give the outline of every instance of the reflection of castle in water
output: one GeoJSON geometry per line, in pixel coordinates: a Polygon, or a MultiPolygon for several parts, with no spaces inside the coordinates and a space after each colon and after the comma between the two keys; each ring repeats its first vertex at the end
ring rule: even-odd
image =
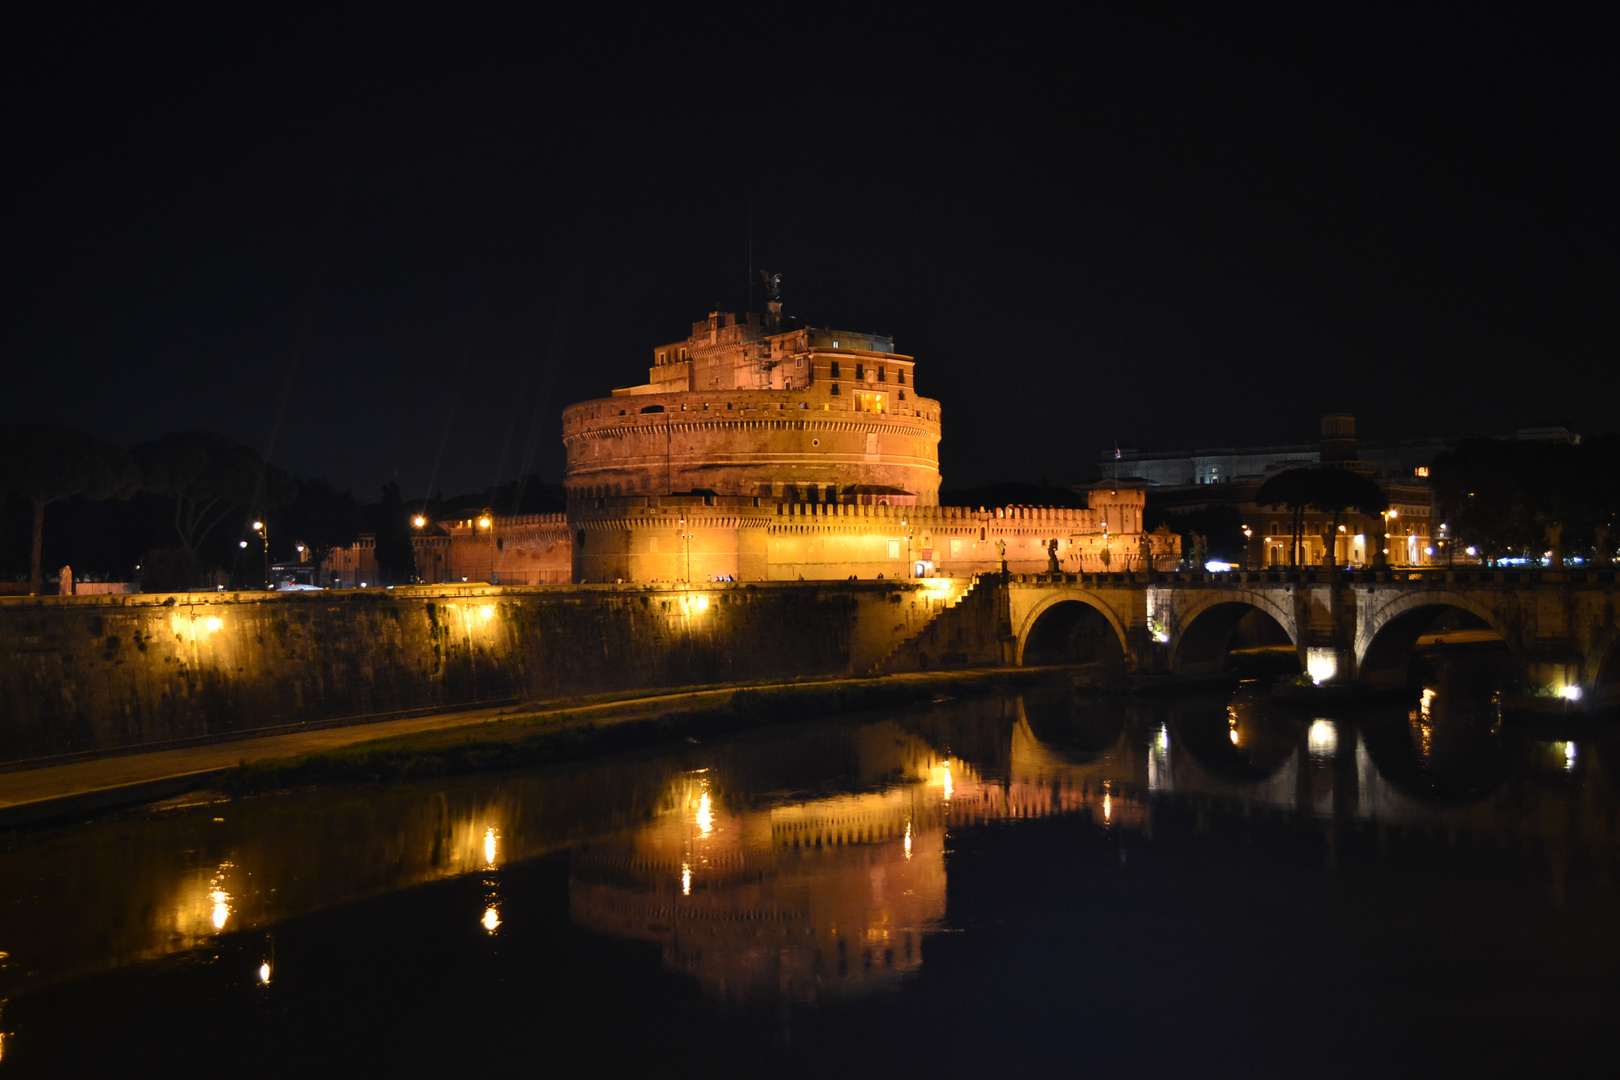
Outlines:
{"type": "MultiPolygon", "coordinates": [[[[1146,837],[1178,810],[1318,822],[1324,832],[1367,824],[1430,843],[1513,836],[1545,852],[1555,877],[1564,864],[1615,865],[1616,743],[1515,740],[1499,731],[1491,699],[1441,678],[1410,704],[1348,722],[1290,716],[1256,696],[1104,703],[1061,691],[959,701],[885,723],[813,725],[640,761],[620,760],[360,793],[340,790],[235,802],[227,810],[101,821],[0,852],[0,884],[27,883],[23,894],[1,889],[11,964],[0,971],[0,997],[21,971],[38,971],[40,986],[61,976],[207,946],[218,937],[413,885],[479,873],[572,848],[571,906],[578,923],[616,935],[659,943],[671,967],[692,973],[711,994],[732,1002],[763,996],[795,1001],[892,985],[920,966],[925,937],[946,917],[947,830],[982,823],[1071,813],[1146,837]]],[[[494,914],[502,934],[509,914],[493,901],[465,914],[470,921],[494,914]]]]}
{"type": "Polygon", "coordinates": [[[694,975],[710,995],[737,1005],[764,998],[809,1003],[821,996],[890,986],[921,963],[921,937],[945,915],[944,810],[953,795],[952,762],[886,723],[857,733],[861,775],[898,780],[882,790],[761,807],[735,806],[707,771],[685,774],[671,785],[664,805],[651,822],[628,836],[575,849],[570,887],[571,913],[579,924],[621,937],[658,942],[670,967],[694,975]]]}
{"type": "Polygon", "coordinates": [[[659,814],[631,835],[575,849],[570,887],[572,916],[579,924],[617,936],[659,943],[668,966],[695,976],[710,995],[735,1005],[763,999],[807,1004],[821,997],[891,987],[921,964],[923,934],[938,929],[946,909],[945,840],[948,826],[1089,810],[1103,823],[1137,824],[1143,809],[1133,796],[1114,793],[1108,772],[1122,746],[1091,764],[1076,765],[1048,751],[1023,722],[1008,714],[998,756],[982,770],[939,749],[935,740],[888,722],[854,732],[859,778],[885,782],[879,790],[736,808],[708,770],[686,774],[671,785],[659,814]]]}

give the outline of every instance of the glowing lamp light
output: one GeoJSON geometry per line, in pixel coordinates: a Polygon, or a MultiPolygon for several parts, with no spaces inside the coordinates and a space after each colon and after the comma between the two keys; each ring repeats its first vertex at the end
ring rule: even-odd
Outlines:
{"type": "Polygon", "coordinates": [[[692,876],[689,864],[683,863],[681,879],[682,883],[682,894],[689,896],[691,892],[691,882],[692,876]]]}
{"type": "Polygon", "coordinates": [[[216,616],[210,616],[205,621],[205,626],[208,632],[213,632],[218,631],[222,626],[222,620],[216,616]]]}
{"type": "Polygon", "coordinates": [[[1465,550],[1466,554],[1471,557],[1476,557],[1478,553],[1476,547],[1472,546],[1468,546],[1465,550]]]}
{"type": "Polygon", "coordinates": [[[251,526],[254,531],[262,531],[264,528],[264,523],[259,520],[255,520],[251,526]]]}
{"type": "Polygon", "coordinates": [[[428,520],[424,516],[419,514],[414,516],[412,519],[412,525],[417,528],[424,528],[428,520]]]}
{"type": "Polygon", "coordinates": [[[216,930],[223,930],[230,915],[229,901],[229,895],[222,890],[215,890],[209,898],[213,901],[212,922],[216,930]]]}
{"type": "Polygon", "coordinates": [[[497,837],[494,828],[489,826],[484,837],[484,856],[487,865],[493,866],[496,862],[497,848],[497,837]]]}
{"type": "Polygon", "coordinates": [[[1565,770],[1569,772],[1574,772],[1576,765],[1578,752],[1575,742],[1566,742],[1564,746],[1565,770]]]}
{"type": "Polygon", "coordinates": [[[492,905],[486,909],[480,921],[481,924],[488,933],[493,934],[501,924],[499,916],[498,908],[492,905]]]}
{"type": "Polygon", "coordinates": [[[701,794],[695,818],[701,837],[707,837],[713,832],[713,816],[709,794],[705,792],[701,794]]]}
{"type": "Polygon", "coordinates": [[[689,610],[693,612],[700,613],[705,612],[708,608],[710,603],[709,598],[705,595],[696,595],[687,597],[687,605],[689,610]]]}
{"type": "Polygon", "coordinates": [[[1561,687],[1558,691],[1558,696],[1569,701],[1579,701],[1582,697],[1582,688],[1577,685],[1572,684],[1561,687]]]}
{"type": "Polygon", "coordinates": [[[1307,652],[1306,672],[1314,684],[1319,686],[1324,682],[1332,680],[1337,673],[1337,657],[1331,648],[1309,648],[1307,652]]]}
{"type": "Polygon", "coordinates": [[[487,516],[482,516],[477,519],[477,527],[483,529],[488,529],[492,523],[491,518],[487,516]]]}
{"type": "Polygon", "coordinates": [[[1309,752],[1312,756],[1329,757],[1337,751],[1337,733],[1333,724],[1328,720],[1316,719],[1310,726],[1307,732],[1307,743],[1309,752]]]}
{"type": "Polygon", "coordinates": [[[247,541],[241,540],[239,543],[239,547],[243,549],[247,548],[247,541]]]}
{"type": "Polygon", "coordinates": [[[258,977],[261,984],[269,984],[271,977],[271,965],[267,962],[263,962],[258,969],[258,977]]]}
{"type": "Polygon", "coordinates": [[[485,605],[479,608],[479,613],[482,618],[486,620],[491,619],[494,614],[493,606],[485,605]]]}
{"type": "Polygon", "coordinates": [[[1220,560],[1210,559],[1205,563],[1205,570],[1208,572],[1227,572],[1235,569],[1235,564],[1220,560]]]}

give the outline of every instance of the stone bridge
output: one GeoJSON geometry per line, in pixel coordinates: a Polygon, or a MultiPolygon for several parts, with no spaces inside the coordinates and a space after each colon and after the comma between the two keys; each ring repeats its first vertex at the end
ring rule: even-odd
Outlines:
{"type": "Polygon", "coordinates": [[[1403,683],[1408,659],[1420,636],[1439,628],[1505,644],[1525,692],[1615,700],[1620,684],[1616,605],[1620,598],[1615,569],[1511,570],[1469,568],[1365,571],[1306,570],[1215,573],[1148,573],[1003,575],[1006,602],[1002,641],[1018,665],[1123,660],[1131,671],[1191,677],[1219,672],[1235,639],[1293,645],[1302,667],[1316,682],[1386,687],[1403,683]]]}

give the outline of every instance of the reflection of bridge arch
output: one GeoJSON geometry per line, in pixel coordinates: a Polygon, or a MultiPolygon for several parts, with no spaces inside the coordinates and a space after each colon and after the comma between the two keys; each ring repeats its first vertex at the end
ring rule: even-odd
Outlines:
{"type": "Polygon", "coordinates": [[[1598,704],[1609,704],[1620,698],[1620,627],[1611,626],[1598,636],[1581,666],[1581,682],[1593,688],[1599,695],[1598,704]]]}
{"type": "Polygon", "coordinates": [[[1172,671],[1191,674],[1220,671],[1224,665],[1231,637],[1240,622],[1253,611],[1270,618],[1297,649],[1298,640],[1293,612],[1269,595],[1257,591],[1234,590],[1201,597],[1176,613],[1178,627],[1172,648],[1172,671]]]}
{"type": "Polygon", "coordinates": [[[1285,788],[1293,783],[1292,767],[1296,767],[1299,738],[1292,724],[1281,715],[1234,702],[1222,713],[1197,714],[1184,711],[1171,722],[1178,743],[1208,776],[1228,783],[1255,784],[1281,780],[1285,788]]]}
{"type": "Polygon", "coordinates": [[[1099,597],[1085,590],[1063,589],[1045,597],[1030,610],[1017,634],[1017,665],[1045,663],[1076,663],[1094,660],[1117,660],[1129,658],[1130,652],[1125,625],[1109,605],[1099,597]],[[1074,655],[1084,649],[1103,654],[1094,656],[1074,655]],[[1068,653],[1068,659],[1052,659],[1053,654],[1068,653]],[[1104,622],[1112,634],[1111,639],[1102,632],[1104,622]],[[1106,644],[1110,639],[1117,649],[1109,649],[1106,644]]]}
{"type": "Polygon", "coordinates": [[[1426,590],[1397,597],[1360,620],[1354,644],[1357,678],[1364,683],[1392,683],[1404,679],[1408,662],[1419,637],[1441,612],[1449,608],[1463,612],[1477,619],[1494,632],[1512,649],[1510,636],[1503,627],[1498,613],[1464,594],[1453,590],[1426,590]]]}
{"type": "Polygon", "coordinates": [[[1098,706],[1090,700],[1083,706],[1072,691],[1053,688],[1026,692],[1016,699],[1016,715],[1032,737],[1056,759],[1079,765],[1088,765],[1100,760],[1110,751],[1117,748],[1124,736],[1126,721],[1124,709],[1098,706]]]}

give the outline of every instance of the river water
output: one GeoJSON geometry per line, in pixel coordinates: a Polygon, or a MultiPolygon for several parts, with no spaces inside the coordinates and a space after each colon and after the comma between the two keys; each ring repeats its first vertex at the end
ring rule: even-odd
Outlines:
{"type": "Polygon", "coordinates": [[[1488,692],[1467,674],[1437,677],[1403,703],[1334,719],[1276,707],[1258,684],[1200,697],[1101,700],[1054,688],[785,726],[585,764],[372,789],[344,789],[172,805],[4,839],[0,872],[0,1076],[141,1075],[180,1065],[224,1075],[420,1074],[514,1066],[543,1075],[1218,1075],[1515,1074],[1594,1069],[1620,1006],[1619,746],[1503,725],[1488,692]]]}

